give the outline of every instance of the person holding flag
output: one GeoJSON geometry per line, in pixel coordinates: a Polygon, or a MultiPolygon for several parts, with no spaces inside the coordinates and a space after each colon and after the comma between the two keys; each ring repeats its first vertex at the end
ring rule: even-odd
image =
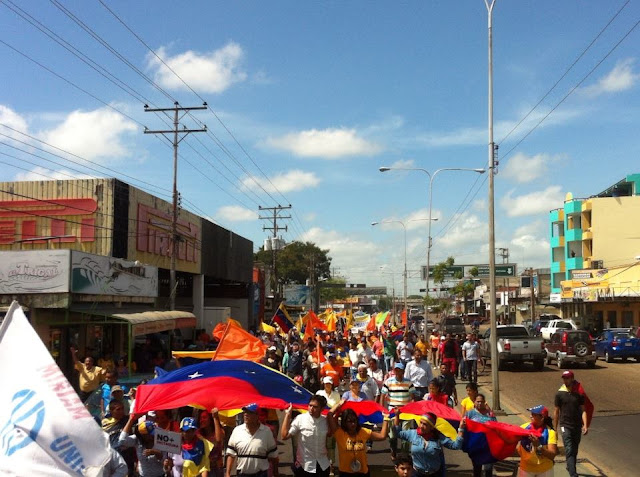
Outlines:
{"type": "Polygon", "coordinates": [[[522,425],[522,428],[533,431],[530,435],[519,442],[517,448],[518,453],[521,457],[518,477],[548,477],[553,476],[553,472],[554,460],[558,452],[556,431],[552,428],[552,422],[547,408],[543,405],[539,405],[528,409],[531,414],[530,422],[522,425]]]}
{"type": "Polygon", "coordinates": [[[560,430],[565,449],[567,471],[571,477],[578,477],[576,467],[578,449],[582,436],[587,434],[594,407],[585,392],[581,384],[575,380],[573,371],[565,371],[562,375],[563,384],[556,394],[553,422],[554,428],[560,430]]]}
{"type": "Polygon", "coordinates": [[[295,326],[289,315],[284,303],[281,303],[275,313],[272,319],[272,324],[277,323],[281,330],[285,333],[289,333],[290,330],[295,327],[295,326]]]}

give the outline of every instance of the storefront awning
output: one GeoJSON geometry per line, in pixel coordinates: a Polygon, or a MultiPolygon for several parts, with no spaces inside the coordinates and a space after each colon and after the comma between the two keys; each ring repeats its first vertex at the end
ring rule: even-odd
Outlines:
{"type": "Polygon", "coordinates": [[[76,312],[109,318],[114,321],[128,323],[131,327],[131,336],[137,336],[182,328],[191,328],[196,326],[196,318],[194,314],[186,311],[176,310],[160,311],[149,309],[143,311],[137,310],[129,310],[122,308],[101,308],[96,307],[95,309],[77,308],[72,307],[71,311],[76,312]]]}

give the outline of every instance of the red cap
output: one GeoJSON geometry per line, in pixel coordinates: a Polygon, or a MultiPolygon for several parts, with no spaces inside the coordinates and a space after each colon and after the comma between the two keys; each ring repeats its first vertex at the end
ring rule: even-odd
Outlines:
{"type": "Polygon", "coordinates": [[[569,378],[573,379],[574,378],[574,374],[572,371],[568,370],[562,373],[562,378],[569,378]]]}

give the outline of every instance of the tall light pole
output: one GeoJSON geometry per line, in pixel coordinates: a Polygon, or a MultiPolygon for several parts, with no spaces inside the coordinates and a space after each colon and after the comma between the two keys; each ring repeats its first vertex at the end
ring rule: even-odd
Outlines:
{"type": "Polygon", "coordinates": [[[372,222],[371,225],[375,226],[379,224],[390,223],[397,223],[402,225],[404,233],[404,261],[403,284],[403,296],[404,308],[408,314],[407,301],[407,241],[406,226],[404,222],[399,220],[385,220],[387,221],[376,222],[372,222]]]}
{"type": "MultiPolygon", "coordinates": [[[[395,170],[420,171],[427,174],[429,177],[429,205],[428,230],[426,276],[426,283],[427,297],[429,292],[430,258],[430,252],[432,244],[431,232],[432,212],[432,199],[433,181],[437,174],[443,171],[467,171],[482,174],[486,172],[485,169],[475,168],[441,168],[431,173],[427,170],[422,168],[414,168],[386,167],[384,166],[379,168],[379,172],[385,172],[395,170]]],[[[428,341],[428,335],[426,325],[425,328],[424,334],[425,338],[425,342],[428,341]]],[[[427,318],[428,316],[428,309],[427,311],[427,318]]]]}
{"type": "Polygon", "coordinates": [[[496,288],[495,265],[495,230],[494,207],[494,179],[495,157],[495,147],[493,135],[493,64],[492,41],[492,16],[495,0],[485,0],[488,14],[488,152],[489,186],[488,198],[489,206],[488,218],[489,224],[489,268],[490,274],[489,283],[490,305],[491,311],[490,324],[491,330],[490,335],[492,384],[493,410],[501,410],[500,401],[497,338],[496,288]]]}

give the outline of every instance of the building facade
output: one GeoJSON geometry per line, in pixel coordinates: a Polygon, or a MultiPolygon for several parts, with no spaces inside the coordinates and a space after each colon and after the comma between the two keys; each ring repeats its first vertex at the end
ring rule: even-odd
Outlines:
{"type": "Polygon", "coordinates": [[[16,299],[24,306],[35,329],[64,370],[70,370],[69,345],[77,346],[82,354],[124,356],[130,361],[142,354],[157,361],[168,359],[173,340],[183,341],[194,340],[206,307],[219,306],[230,307],[232,316],[246,327],[254,326],[252,286],[253,244],[248,240],[184,209],[179,209],[178,227],[176,309],[169,310],[169,272],[171,260],[171,203],[116,179],[95,179],[13,182],[0,183],[0,303],[6,306],[16,299]]]}
{"type": "Polygon", "coordinates": [[[640,185],[640,174],[632,174],[600,193],[586,199],[579,199],[567,194],[563,207],[550,211],[549,218],[549,232],[551,251],[551,290],[553,294],[561,294],[561,281],[571,279],[573,270],[592,269],[599,269],[629,262],[640,253],[640,185]]]}

